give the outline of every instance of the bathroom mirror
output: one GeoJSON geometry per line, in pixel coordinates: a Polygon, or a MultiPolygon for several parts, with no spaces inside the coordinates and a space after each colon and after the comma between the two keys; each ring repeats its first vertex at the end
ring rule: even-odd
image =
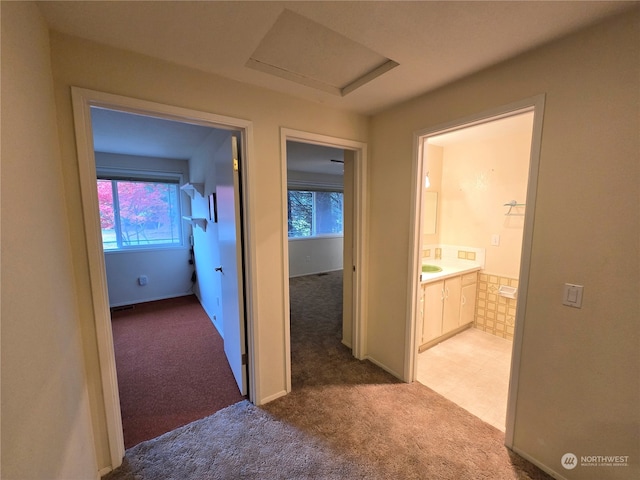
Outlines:
{"type": "Polygon", "coordinates": [[[423,192],[424,203],[423,204],[423,234],[436,234],[437,207],[438,196],[437,192],[423,192]]]}

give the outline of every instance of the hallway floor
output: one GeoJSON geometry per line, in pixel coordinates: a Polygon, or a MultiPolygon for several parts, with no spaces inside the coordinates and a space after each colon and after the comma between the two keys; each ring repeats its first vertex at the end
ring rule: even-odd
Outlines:
{"type": "Polygon", "coordinates": [[[505,425],[512,342],[473,328],[470,328],[418,355],[418,381],[457,404],[484,421],[505,432],[505,425]]]}

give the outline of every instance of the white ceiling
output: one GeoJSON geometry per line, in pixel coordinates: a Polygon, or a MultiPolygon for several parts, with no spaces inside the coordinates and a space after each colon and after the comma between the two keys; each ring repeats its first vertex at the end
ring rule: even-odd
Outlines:
{"type": "MultiPolygon", "coordinates": [[[[51,28],[58,31],[151,56],[339,108],[371,114],[470,74],[634,6],[639,2],[590,1],[548,2],[529,1],[467,2],[443,1],[406,2],[402,1],[349,1],[335,2],[313,1],[78,1],[68,2],[46,1],[37,3],[51,28]],[[367,76],[368,83],[356,81],[386,62],[398,62],[398,66],[380,74],[367,76]],[[356,88],[345,94],[355,79],[356,88]],[[273,75],[273,70],[283,70],[285,74],[273,75]],[[268,67],[257,69],[256,61],[268,67]]],[[[171,158],[188,158],[212,130],[202,127],[102,110],[94,114],[95,147],[99,151],[171,158]]],[[[343,153],[298,144],[290,158],[298,158],[289,166],[299,170],[328,173],[341,172],[341,165],[328,161],[343,153]]],[[[444,137],[440,142],[457,140],[444,137]]]]}
{"type": "Polygon", "coordinates": [[[188,160],[192,157],[197,149],[214,130],[213,128],[146,116],[101,108],[91,107],[91,118],[93,134],[94,150],[100,152],[139,156],[188,160]]]}
{"type": "Polygon", "coordinates": [[[471,126],[462,128],[438,135],[428,137],[427,143],[443,147],[464,143],[480,142],[509,135],[532,134],[534,116],[533,112],[528,112],[486,122],[471,126]]]}
{"type": "MultiPolygon", "coordinates": [[[[94,148],[95,152],[100,152],[147,157],[189,160],[208,137],[214,133],[222,138],[229,135],[229,131],[171,120],[96,107],[91,107],[91,114],[94,148]]],[[[287,167],[289,171],[303,172],[311,174],[337,175],[343,176],[344,151],[340,149],[317,145],[288,141],[287,146],[287,167]]]]}
{"type": "Polygon", "coordinates": [[[629,1],[577,1],[424,1],[420,2],[388,1],[149,1],[55,1],[37,2],[48,24],[54,30],[114,46],[335,107],[366,114],[372,114],[507,59],[637,5],[629,1]],[[330,83],[340,64],[352,61],[355,51],[368,51],[368,68],[376,65],[376,59],[386,59],[400,64],[347,94],[323,89],[317,82],[330,83]],[[250,67],[253,55],[274,63],[271,68],[286,69],[287,78],[250,67]],[[310,48],[309,38],[317,38],[323,48],[310,48]],[[287,44],[286,55],[278,55],[277,45],[287,44]],[[311,30],[301,25],[314,25],[311,30]]]}
{"type": "Polygon", "coordinates": [[[344,155],[344,151],[340,149],[324,146],[288,141],[286,146],[287,150],[287,170],[294,171],[342,176],[344,172],[344,155]]]}

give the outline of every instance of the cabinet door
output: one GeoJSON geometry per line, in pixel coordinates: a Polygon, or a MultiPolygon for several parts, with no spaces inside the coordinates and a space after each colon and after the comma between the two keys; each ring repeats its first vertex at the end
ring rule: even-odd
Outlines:
{"type": "Polygon", "coordinates": [[[444,286],[444,282],[429,283],[424,285],[423,310],[423,323],[421,345],[442,335],[442,321],[444,286]]]}
{"type": "Polygon", "coordinates": [[[443,310],[442,333],[445,334],[459,327],[460,315],[461,291],[461,276],[445,279],[444,286],[444,305],[443,310]]]}
{"type": "Polygon", "coordinates": [[[465,325],[473,322],[475,318],[476,292],[477,286],[476,282],[462,287],[461,305],[460,316],[460,326],[465,325]]]}
{"type": "Polygon", "coordinates": [[[425,302],[425,290],[426,286],[425,284],[421,284],[419,292],[419,299],[417,317],[417,341],[420,346],[423,342],[424,334],[425,302]]]}

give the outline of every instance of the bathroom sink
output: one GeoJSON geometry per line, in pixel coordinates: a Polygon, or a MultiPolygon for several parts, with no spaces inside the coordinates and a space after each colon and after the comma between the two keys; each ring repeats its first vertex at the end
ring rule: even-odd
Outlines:
{"type": "Polygon", "coordinates": [[[434,273],[441,272],[443,268],[434,265],[430,265],[426,264],[422,266],[422,273],[434,273]]]}

